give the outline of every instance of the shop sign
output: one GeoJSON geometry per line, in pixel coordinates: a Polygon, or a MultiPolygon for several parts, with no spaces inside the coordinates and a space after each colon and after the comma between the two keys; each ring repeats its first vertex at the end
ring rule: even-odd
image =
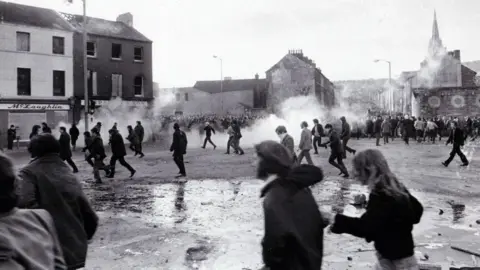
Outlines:
{"type": "MultiPolygon", "coordinates": [[[[146,101],[138,101],[126,100],[128,101],[122,100],[122,102],[117,105],[119,105],[137,107],[148,107],[148,102],[146,101]]],[[[109,105],[111,101],[109,100],[95,100],[96,105],[99,106],[107,106],[109,105]]],[[[80,105],[84,105],[85,104],[84,100],[82,100],[80,105]]],[[[117,104],[117,101],[112,101],[112,103],[117,104]]]]}
{"type": "Polygon", "coordinates": [[[70,110],[70,105],[66,104],[34,104],[18,103],[14,103],[12,104],[0,104],[0,110],[24,110],[45,111],[53,111],[70,110]]]}

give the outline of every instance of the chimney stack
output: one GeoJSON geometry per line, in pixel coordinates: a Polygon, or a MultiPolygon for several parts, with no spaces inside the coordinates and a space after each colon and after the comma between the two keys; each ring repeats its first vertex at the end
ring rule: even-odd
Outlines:
{"type": "Polygon", "coordinates": [[[133,15],[131,13],[127,12],[127,13],[122,14],[118,16],[116,20],[117,22],[121,22],[131,27],[133,27],[133,15]]]}
{"type": "Polygon", "coordinates": [[[258,72],[256,75],[255,73],[255,79],[258,80],[259,78],[258,72]]]}
{"type": "Polygon", "coordinates": [[[453,57],[458,60],[461,61],[461,59],[460,50],[454,50],[453,53],[453,57]]]}

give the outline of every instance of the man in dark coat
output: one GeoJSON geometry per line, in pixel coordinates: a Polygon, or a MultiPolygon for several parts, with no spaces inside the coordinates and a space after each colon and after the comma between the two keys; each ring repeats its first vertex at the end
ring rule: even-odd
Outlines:
{"type": "Polygon", "coordinates": [[[397,128],[399,120],[399,118],[394,116],[390,118],[391,133],[390,136],[392,141],[394,141],[394,138],[397,137],[397,128]]]}
{"type": "Polygon", "coordinates": [[[346,120],[346,119],[343,115],[340,119],[342,123],[342,129],[340,137],[342,141],[343,145],[343,158],[346,158],[346,150],[347,152],[355,154],[356,152],[356,150],[351,148],[347,146],[348,142],[351,137],[351,131],[350,126],[346,120]]]}
{"type": "Polygon", "coordinates": [[[244,150],[240,147],[240,140],[242,137],[240,127],[237,120],[233,120],[235,121],[232,121],[232,125],[233,133],[234,133],[232,142],[234,146],[234,150],[235,148],[237,150],[239,155],[243,155],[244,154],[244,150]]]}
{"type": "Polygon", "coordinates": [[[142,126],[140,121],[137,121],[135,126],[134,131],[138,138],[138,141],[137,150],[140,154],[141,152],[140,158],[142,158],[144,156],[143,151],[143,144],[142,146],[144,139],[144,127],[142,126]]]}
{"type": "Polygon", "coordinates": [[[50,134],[41,134],[32,138],[30,149],[34,158],[27,166],[20,170],[17,186],[18,202],[18,208],[41,209],[47,210],[53,218],[63,253],[68,269],[77,269],[85,267],[88,245],[88,240],[91,240],[96,231],[98,224],[98,218],[84,193],[80,182],[59,156],[60,148],[59,142],[50,134]]]}
{"type": "Polygon", "coordinates": [[[339,176],[343,174],[343,177],[348,178],[349,174],[343,162],[343,154],[344,152],[343,148],[343,144],[338,134],[333,128],[331,124],[328,124],[324,126],[326,132],[329,137],[329,141],[321,145],[326,148],[328,144],[330,144],[331,152],[329,159],[329,163],[340,170],[339,176]]]}
{"type": "Polygon", "coordinates": [[[13,145],[14,141],[16,138],[16,129],[14,125],[11,125],[7,132],[7,148],[8,150],[12,150],[13,149],[13,145]]]}
{"type": "Polygon", "coordinates": [[[173,157],[174,161],[179,169],[179,173],[175,178],[186,177],[186,172],[184,163],[184,159],[183,157],[186,153],[188,142],[186,134],[181,130],[178,123],[175,123],[173,126],[174,130],[172,143],[170,148],[170,152],[173,152],[173,157]]]}
{"type": "Polygon", "coordinates": [[[206,147],[206,143],[208,142],[213,145],[215,151],[216,148],[216,145],[212,142],[211,137],[212,133],[215,134],[215,129],[212,127],[211,126],[209,122],[206,122],[206,127],[205,125],[204,130],[206,135],[203,146],[202,147],[204,150],[206,147]]]}
{"type": "MultiPolygon", "coordinates": [[[[91,131],[94,136],[90,136],[90,140],[88,144],[89,158],[88,157],[89,164],[93,167],[94,177],[97,184],[102,183],[101,176],[100,178],[99,170],[105,170],[107,177],[110,173],[109,168],[104,164],[104,160],[106,157],[103,141],[97,129],[93,128],[91,131]],[[95,159],[92,163],[91,158],[95,159]]],[[[91,133],[85,132],[89,135],[91,133]]]]}
{"type": "Polygon", "coordinates": [[[381,116],[379,115],[376,119],[374,125],[374,132],[376,140],[376,146],[380,146],[380,141],[382,128],[381,128],[383,121],[381,116]]]}
{"type": "Polygon", "coordinates": [[[265,268],[275,270],[280,269],[313,270],[321,269],[323,253],[323,230],[328,224],[322,215],[309,187],[323,180],[323,173],[320,168],[312,165],[300,165],[292,168],[292,157],[287,149],[275,141],[265,141],[255,146],[255,149],[258,157],[257,178],[267,180],[261,191],[261,198],[264,198],[263,203],[265,232],[262,242],[262,256],[265,268]]]}
{"type": "Polygon", "coordinates": [[[127,129],[129,133],[129,134],[127,137],[127,139],[130,143],[130,149],[135,152],[134,156],[141,155],[138,157],[143,158],[144,156],[144,154],[143,154],[139,136],[138,135],[130,125],[128,127],[127,125],[127,129]]]}
{"type": "Polygon", "coordinates": [[[313,121],[314,125],[311,132],[313,137],[313,140],[314,154],[318,154],[318,150],[319,149],[316,147],[321,145],[321,139],[323,135],[324,131],[322,126],[319,122],[318,119],[314,119],[313,121]]]}
{"type": "Polygon", "coordinates": [[[42,133],[47,133],[51,134],[52,133],[51,129],[46,122],[43,122],[42,125],[42,133]]]}
{"type": "Polygon", "coordinates": [[[131,174],[130,177],[133,177],[136,172],[125,160],[124,158],[126,155],[126,150],[123,139],[118,130],[115,130],[111,129],[110,131],[109,129],[110,139],[110,143],[112,154],[110,161],[109,167],[110,173],[107,177],[109,178],[113,178],[115,174],[115,169],[116,161],[118,160],[120,164],[129,170],[131,174]]]}
{"type": "Polygon", "coordinates": [[[366,133],[369,138],[372,138],[373,137],[374,129],[374,124],[370,117],[369,117],[366,122],[366,133]]]}
{"type": "Polygon", "coordinates": [[[452,150],[448,159],[442,163],[446,168],[457,154],[460,158],[463,164],[460,166],[468,166],[469,162],[466,157],[461,150],[461,148],[464,144],[465,138],[466,140],[464,133],[462,129],[458,128],[458,123],[456,122],[452,122],[451,125],[452,125],[452,129],[449,137],[446,143],[447,146],[450,143],[454,144],[453,145],[452,150]]]}
{"type": "Polygon", "coordinates": [[[60,136],[59,140],[60,148],[60,158],[64,161],[65,161],[72,167],[73,171],[73,173],[78,173],[78,169],[76,165],[71,158],[72,158],[72,152],[70,146],[70,135],[66,132],[66,128],[64,127],[60,127],[60,136]]]}
{"type": "Polygon", "coordinates": [[[80,134],[79,130],[78,129],[75,124],[72,124],[71,129],[70,127],[69,132],[71,139],[71,144],[73,148],[74,152],[76,149],[76,141],[77,141],[80,134]]]}
{"type": "Polygon", "coordinates": [[[415,132],[414,123],[414,121],[407,115],[406,115],[404,120],[403,121],[403,126],[404,132],[403,137],[405,144],[409,145],[409,138],[413,136],[415,132]]]}

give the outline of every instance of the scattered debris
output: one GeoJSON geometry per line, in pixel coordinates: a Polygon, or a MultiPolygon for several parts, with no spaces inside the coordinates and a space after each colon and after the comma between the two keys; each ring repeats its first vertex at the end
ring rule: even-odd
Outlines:
{"type": "Polygon", "coordinates": [[[348,262],[349,261],[352,261],[352,257],[348,256],[350,257],[347,257],[348,262]]]}
{"type": "Polygon", "coordinates": [[[445,212],[441,209],[440,208],[439,215],[441,215],[445,212]]]}
{"type": "Polygon", "coordinates": [[[425,253],[421,255],[423,255],[421,258],[422,261],[428,261],[429,259],[429,255],[425,253]]]}
{"type": "Polygon", "coordinates": [[[463,252],[468,254],[473,255],[480,257],[480,253],[468,250],[455,246],[451,246],[452,249],[463,252]]]}

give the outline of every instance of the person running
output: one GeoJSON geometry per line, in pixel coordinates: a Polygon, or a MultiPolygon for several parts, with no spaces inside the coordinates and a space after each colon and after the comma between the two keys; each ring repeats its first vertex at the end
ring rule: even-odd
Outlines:
{"type": "Polygon", "coordinates": [[[215,151],[216,148],[216,145],[212,142],[211,137],[212,133],[215,134],[215,129],[212,127],[211,127],[209,122],[206,122],[205,125],[204,129],[206,136],[202,148],[205,149],[206,147],[207,142],[208,142],[213,145],[215,151]]]}
{"type": "Polygon", "coordinates": [[[109,168],[110,174],[106,178],[114,178],[116,161],[118,160],[123,167],[127,168],[130,172],[130,178],[133,177],[136,172],[131,166],[131,165],[126,162],[124,158],[126,155],[126,151],[123,139],[118,130],[109,129],[110,139],[110,143],[112,154],[110,161],[109,168]]]}
{"type": "Polygon", "coordinates": [[[71,140],[71,144],[74,152],[76,149],[76,143],[80,134],[79,130],[78,129],[75,124],[72,124],[70,130],[69,128],[69,133],[71,140]]]}
{"type": "Polygon", "coordinates": [[[75,163],[73,162],[72,157],[72,153],[70,143],[70,136],[67,132],[65,127],[60,127],[60,136],[59,140],[60,150],[60,158],[64,161],[65,161],[72,167],[73,171],[73,173],[78,173],[78,169],[75,163]]]}
{"type": "Polygon", "coordinates": [[[317,146],[320,146],[321,144],[321,139],[324,132],[322,125],[319,123],[318,119],[314,119],[313,121],[314,125],[311,132],[313,136],[313,140],[314,154],[318,155],[318,151],[317,146]]]}
{"type": "Polygon", "coordinates": [[[304,157],[306,158],[307,162],[309,165],[313,165],[313,162],[310,153],[311,148],[312,150],[312,137],[311,130],[308,129],[308,123],[304,120],[301,124],[302,131],[300,141],[298,147],[300,151],[299,155],[298,156],[298,164],[302,164],[301,163],[304,157]]]}
{"type": "Polygon", "coordinates": [[[131,125],[128,125],[127,128],[129,134],[126,139],[130,142],[130,147],[129,147],[133,152],[134,150],[134,156],[140,155],[139,158],[143,158],[144,156],[143,151],[142,153],[142,148],[140,145],[140,140],[137,134],[131,125]]]}
{"type": "Polygon", "coordinates": [[[333,166],[339,169],[340,171],[339,175],[343,175],[344,178],[348,178],[349,174],[343,162],[344,153],[343,148],[343,144],[338,134],[333,128],[331,124],[327,124],[324,128],[326,133],[329,137],[329,141],[321,145],[326,148],[328,144],[330,144],[331,152],[328,162],[333,166]]]}
{"type": "Polygon", "coordinates": [[[462,129],[458,128],[458,122],[452,121],[454,122],[451,122],[452,129],[449,137],[446,143],[446,145],[450,144],[452,142],[453,146],[448,159],[442,163],[446,168],[454,158],[456,154],[457,155],[459,156],[462,162],[462,166],[468,166],[469,162],[466,157],[461,150],[461,148],[464,144],[466,137],[465,139],[464,133],[462,129]]]}
{"type": "Polygon", "coordinates": [[[370,192],[366,212],[360,217],[350,217],[339,213],[330,221],[334,222],[330,227],[331,232],[337,234],[347,233],[357,237],[364,238],[368,243],[373,241],[376,252],[377,262],[375,269],[381,270],[414,269],[419,269],[414,250],[415,246],[412,233],[413,226],[419,223],[423,214],[423,206],[406,188],[391,171],[385,158],[379,150],[373,149],[368,149],[357,154],[353,160],[353,170],[357,180],[361,184],[367,186],[370,192]]]}
{"type": "Polygon", "coordinates": [[[346,151],[355,155],[356,151],[356,150],[351,148],[347,145],[349,140],[351,137],[351,131],[350,126],[346,120],[346,119],[343,115],[340,119],[342,123],[342,131],[340,137],[342,141],[343,147],[343,157],[346,158],[346,151]]]}

